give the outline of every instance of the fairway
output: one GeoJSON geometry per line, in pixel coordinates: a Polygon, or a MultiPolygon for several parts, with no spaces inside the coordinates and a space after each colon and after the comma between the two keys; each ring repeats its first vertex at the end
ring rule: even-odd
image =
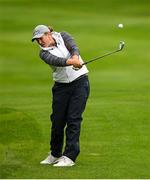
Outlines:
{"type": "Polygon", "coordinates": [[[0,0],[0,31],[1,35],[0,52],[0,163],[0,179],[22,178],[36,179],[40,178],[55,179],[65,178],[80,179],[88,178],[93,179],[122,178],[120,179],[131,178],[138,179],[150,178],[150,67],[150,43],[149,39],[150,29],[150,0],[128,0],[124,1],[114,0],[105,1],[101,0],[63,0],[59,1],[53,0],[38,1],[22,0],[0,0]],[[49,149],[50,128],[51,124],[49,117],[51,113],[51,89],[53,85],[51,68],[39,59],[39,46],[31,42],[33,28],[39,24],[52,25],[55,31],[67,31],[73,36],[80,50],[82,58],[86,61],[117,49],[120,41],[125,41],[125,47],[122,51],[87,65],[89,71],[89,75],[91,90],[82,124],[80,144],[81,150],[75,166],[68,168],[58,168],[48,165],[40,165],[40,161],[47,156],[49,149]],[[124,28],[118,28],[119,23],[123,24],[124,28]]]}

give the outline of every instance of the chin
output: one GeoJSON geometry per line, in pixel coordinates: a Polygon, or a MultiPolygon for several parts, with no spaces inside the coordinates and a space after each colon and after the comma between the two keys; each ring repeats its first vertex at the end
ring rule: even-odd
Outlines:
{"type": "Polygon", "coordinates": [[[44,45],[42,46],[45,48],[50,46],[44,45]]]}

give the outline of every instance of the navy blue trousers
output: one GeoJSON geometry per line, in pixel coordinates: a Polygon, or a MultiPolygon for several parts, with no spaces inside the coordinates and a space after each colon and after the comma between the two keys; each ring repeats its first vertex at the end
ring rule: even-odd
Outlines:
{"type": "Polygon", "coordinates": [[[82,118],[82,114],[84,111],[89,94],[90,90],[88,78],[89,77],[85,76],[79,79],[74,81],[70,83],[55,83],[52,89],[53,99],[52,106],[51,123],[52,121],[51,135],[51,139],[50,143],[51,149],[51,154],[56,157],[59,157],[63,155],[68,157],[74,161],[75,161],[80,151],[79,140],[81,125],[82,118]],[[65,134],[65,143],[64,150],[63,152],[64,138],[64,132],[65,134]]]}

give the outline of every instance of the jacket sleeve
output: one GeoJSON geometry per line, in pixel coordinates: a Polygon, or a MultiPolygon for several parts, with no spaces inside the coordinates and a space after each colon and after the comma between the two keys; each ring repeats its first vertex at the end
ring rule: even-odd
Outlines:
{"type": "Polygon", "coordinates": [[[47,51],[41,50],[39,56],[40,54],[40,58],[44,61],[46,61],[44,62],[50,65],[57,66],[61,67],[66,66],[68,65],[66,63],[67,59],[68,58],[64,58],[58,57],[56,56],[51,54],[51,53],[47,51]]]}
{"type": "Polygon", "coordinates": [[[62,32],[60,33],[64,41],[65,45],[71,54],[72,55],[78,55],[78,57],[80,53],[78,48],[74,41],[74,40],[69,34],[65,32],[62,32]]]}

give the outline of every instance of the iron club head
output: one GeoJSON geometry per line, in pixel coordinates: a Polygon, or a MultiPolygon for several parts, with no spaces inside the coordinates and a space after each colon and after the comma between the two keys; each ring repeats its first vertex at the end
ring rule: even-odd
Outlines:
{"type": "Polygon", "coordinates": [[[124,47],[125,43],[122,41],[120,41],[119,47],[119,51],[121,51],[124,47]]]}

